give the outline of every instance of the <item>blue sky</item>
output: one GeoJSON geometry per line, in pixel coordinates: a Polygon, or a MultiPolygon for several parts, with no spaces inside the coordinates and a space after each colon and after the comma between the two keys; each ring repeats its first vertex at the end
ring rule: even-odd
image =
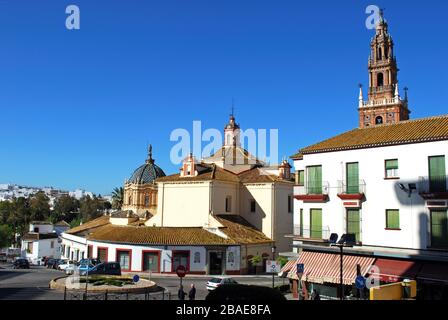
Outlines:
{"type": "Polygon", "coordinates": [[[175,143],[169,141],[171,130],[178,128],[192,129],[192,121],[201,120],[204,128],[222,129],[228,118],[232,97],[235,101],[237,119],[243,128],[279,129],[279,157],[291,155],[299,148],[356,127],[358,120],[357,110],[358,82],[367,85],[367,61],[372,31],[365,27],[367,5],[374,4],[383,7],[396,45],[395,50],[400,70],[400,87],[408,86],[413,119],[447,113],[448,53],[448,4],[445,0],[409,1],[346,0],[342,1],[256,0],[70,0],[0,0],[0,7],[0,182],[42,186],[49,185],[66,189],[83,188],[106,195],[113,187],[118,186],[145,160],[147,143],[153,143],[155,160],[169,175],[179,168],[170,162],[169,153],[175,143]],[[65,7],[70,4],[77,4],[81,11],[81,30],[70,31],[65,28],[65,7]]]}

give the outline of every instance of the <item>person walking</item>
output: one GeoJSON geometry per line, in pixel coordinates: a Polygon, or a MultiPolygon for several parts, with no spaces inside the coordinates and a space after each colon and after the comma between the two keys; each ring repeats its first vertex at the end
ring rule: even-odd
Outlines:
{"type": "Polygon", "coordinates": [[[196,289],[194,284],[192,282],[191,287],[191,288],[188,295],[189,296],[189,300],[195,300],[196,293],[196,289]]]}
{"type": "Polygon", "coordinates": [[[183,287],[181,284],[178,291],[178,299],[181,300],[185,300],[186,292],[184,292],[183,287]]]}

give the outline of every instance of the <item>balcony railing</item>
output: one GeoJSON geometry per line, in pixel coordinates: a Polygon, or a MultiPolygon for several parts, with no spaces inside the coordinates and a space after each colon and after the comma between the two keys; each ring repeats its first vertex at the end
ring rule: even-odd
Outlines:
{"type": "Polygon", "coordinates": [[[321,182],[317,183],[308,183],[307,185],[299,186],[295,186],[295,194],[296,196],[309,195],[328,195],[329,193],[329,183],[327,182],[321,182]]]}
{"type": "Polygon", "coordinates": [[[303,239],[318,240],[327,240],[329,239],[331,234],[330,232],[330,228],[327,226],[318,227],[318,228],[312,226],[306,225],[301,226],[299,225],[294,225],[294,236],[297,238],[303,239]]]}
{"type": "Polygon", "coordinates": [[[346,180],[342,181],[338,181],[338,194],[341,195],[350,195],[361,194],[365,194],[366,188],[366,184],[364,180],[360,180],[355,182],[350,182],[349,184],[346,180]]]}
{"type": "Polygon", "coordinates": [[[419,176],[419,181],[418,188],[419,192],[421,195],[426,194],[447,194],[448,192],[448,176],[444,175],[440,175],[442,176],[420,177],[419,176]]]}

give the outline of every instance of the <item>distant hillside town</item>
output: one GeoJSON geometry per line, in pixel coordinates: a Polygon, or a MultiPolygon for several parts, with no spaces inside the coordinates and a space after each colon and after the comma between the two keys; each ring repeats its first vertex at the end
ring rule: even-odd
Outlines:
{"type": "MultiPolygon", "coordinates": [[[[7,184],[0,184],[0,201],[6,201],[22,197],[27,198],[39,192],[43,192],[50,200],[50,206],[53,207],[55,200],[63,196],[69,196],[79,200],[84,197],[89,196],[93,198],[94,194],[92,192],[79,189],[72,191],[67,191],[59,189],[55,189],[54,187],[36,187],[24,186],[13,184],[5,183],[7,184]]],[[[112,202],[112,196],[100,196],[105,200],[112,202]]]]}

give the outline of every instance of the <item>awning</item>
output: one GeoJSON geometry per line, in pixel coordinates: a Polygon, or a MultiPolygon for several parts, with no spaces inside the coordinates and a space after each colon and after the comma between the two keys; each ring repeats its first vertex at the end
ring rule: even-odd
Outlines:
{"type": "Polygon", "coordinates": [[[448,264],[436,263],[424,263],[420,271],[417,276],[417,280],[433,283],[448,284],[448,264]]]}
{"type": "MultiPolygon", "coordinates": [[[[296,272],[296,264],[304,264],[304,273],[301,279],[308,282],[319,283],[323,283],[327,282],[340,284],[340,254],[325,253],[319,252],[303,251],[300,255],[293,269],[289,272],[288,277],[294,279],[298,279],[296,272]]],[[[346,285],[350,285],[354,284],[357,274],[357,265],[360,265],[362,275],[365,275],[373,264],[376,258],[368,257],[347,255],[343,255],[343,283],[346,285]]]]}
{"type": "Polygon", "coordinates": [[[377,259],[373,266],[377,267],[372,269],[368,274],[379,277],[380,280],[386,282],[397,282],[401,281],[405,279],[415,279],[422,265],[418,262],[411,261],[407,261],[388,259],[377,259]]]}
{"type": "Polygon", "coordinates": [[[295,260],[290,260],[285,264],[281,270],[281,272],[289,272],[293,267],[297,267],[296,266],[297,259],[293,259],[295,260]]]}
{"type": "Polygon", "coordinates": [[[293,267],[295,267],[297,260],[298,259],[293,259],[295,260],[290,260],[284,265],[279,274],[279,276],[284,277],[288,274],[293,267]]]}

